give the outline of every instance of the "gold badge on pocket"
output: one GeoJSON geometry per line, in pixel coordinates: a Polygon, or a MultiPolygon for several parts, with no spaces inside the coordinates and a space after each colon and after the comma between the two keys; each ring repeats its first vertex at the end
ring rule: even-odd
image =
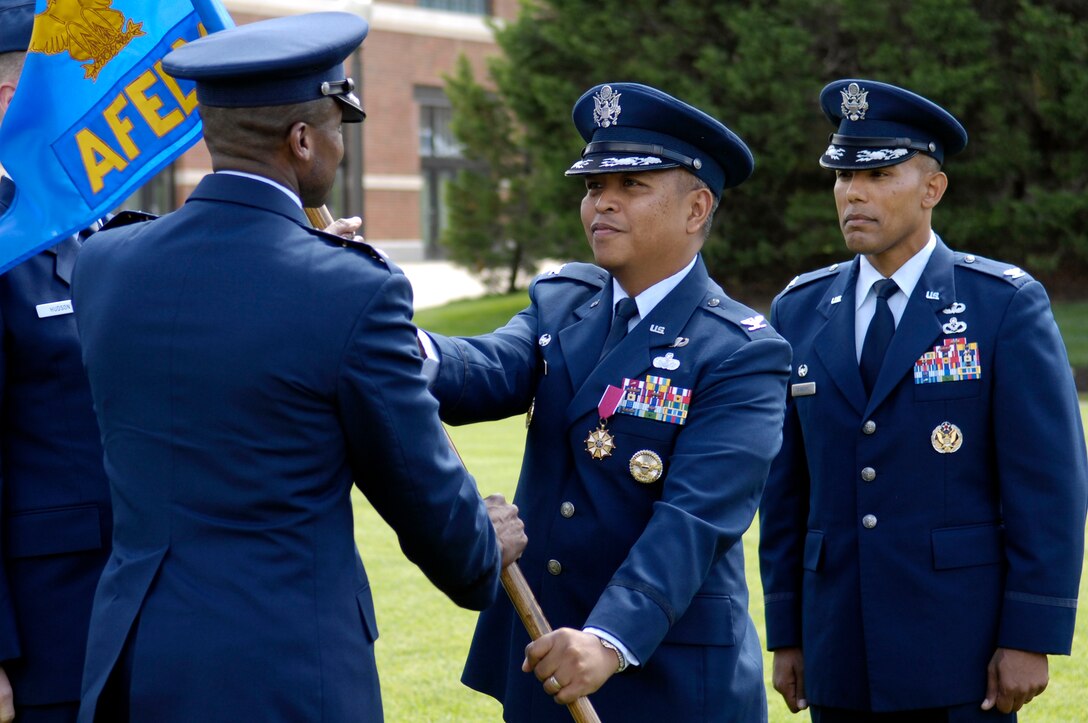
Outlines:
{"type": "Polygon", "coordinates": [[[939,453],[944,454],[953,453],[957,451],[961,448],[963,441],[963,434],[959,427],[947,421],[945,421],[936,427],[931,434],[931,442],[934,449],[939,453]]]}
{"type": "Polygon", "coordinates": [[[637,482],[644,484],[650,484],[660,479],[663,472],[663,461],[657,453],[651,450],[644,449],[635,453],[631,458],[629,464],[629,469],[632,476],[637,482]]]}

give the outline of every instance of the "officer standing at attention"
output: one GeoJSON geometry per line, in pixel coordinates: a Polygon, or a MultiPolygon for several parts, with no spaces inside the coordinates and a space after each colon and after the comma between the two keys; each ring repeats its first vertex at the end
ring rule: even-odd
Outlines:
{"type": "Polygon", "coordinates": [[[1084,437],[1067,355],[1043,287],[1021,268],[949,249],[931,230],[931,217],[949,182],[941,164],[966,146],[967,133],[953,116],[924,97],[872,80],[845,79],[829,84],[819,97],[826,116],[838,128],[819,162],[836,173],[834,192],[840,226],[854,260],[796,277],[772,304],[772,323],[794,347],[794,362],[782,449],[772,468],[761,508],[761,566],[765,597],[768,647],[774,651],[774,685],[793,712],[811,705],[814,723],[1008,721],[1048,684],[1048,654],[1070,654],[1082,561],[1088,476],[1084,437]]]}
{"type": "Polygon", "coordinates": [[[521,566],[555,631],[531,644],[510,604],[503,599],[481,614],[462,681],[502,702],[506,721],[569,721],[563,705],[588,694],[603,720],[761,721],[767,718],[759,643],[748,609],[741,536],[752,521],[771,461],[779,448],[790,348],[758,314],[730,299],[708,275],[699,253],[723,189],[741,184],[753,171],[753,158],[743,141],[713,117],[653,88],[631,82],[592,87],[573,107],[574,123],[588,145],[567,173],[585,179],[581,218],[597,265],[571,263],[532,282],[529,306],[493,334],[470,338],[433,337],[440,361],[434,386],[444,420],[460,424],[529,413],[526,447],[516,499],[531,539],[521,566]]]}
{"type": "MultiPolygon", "coordinates": [[[[109,491],[90,391],[82,365],[69,282],[85,233],[68,238],[0,275],[0,564],[0,723],[8,723],[15,714],[19,723],[70,723],[76,719],[92,597],[108,555],[111,526],[109,491]]],[[[33,26],[34,0],[0,0],[0,121],[16,92],[33,26]]],[[[0,175],[0,216],[7,211],[16,190],[13,181],[0,175]]]]}
{"type": "Polygon", "coordinates": [[[114,548],[95,597],[79,720],[116,722],[379,721],[382,708],[373,648],[377,633],[369,584],[354,541],[351,496],[353,482],[398,534],[403,551],[457,604],[481,610],[497,595],[500,566],[516,558],[526,542],[515,508],[494,497],[485,505],[445,439],[419,364],[408,280],[369,246],[309,228],[302,208],[324,204],[343,153],[340,124],[364,119],[342,64],[368,32],[365,20],[342,12],[277,18],[215,33],[171,52],[162,63],[170,75],[194,80],[215,173],[203,178],[182,209],[156,220],[101,232],[88,241],[74,273],[75,306],[86,366],[105,443],[106,465],[116,505],[114,548]]]}

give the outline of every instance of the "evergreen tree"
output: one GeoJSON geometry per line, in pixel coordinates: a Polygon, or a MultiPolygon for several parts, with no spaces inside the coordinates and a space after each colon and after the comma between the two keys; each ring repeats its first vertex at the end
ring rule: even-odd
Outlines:
{"type": "MultiPolygon", "coordinates": [[[[817,165],[832,128],[820,111],[816,95],[827,82],[844,77],[872,78],[901,85],[937,101],[962,120],[971,138],[966,151],[949,161],[950,190],[935,214],[934,227],[952,246],[1018,263],[1047,280],[1074,279],[1088,270],[1088,80],[1088,4],[1080,0],[907,0],[895,3],[843,0],[524,0],[518,20],[496,30],[502,54],[488,66],[497,93],[492,107],[471,123],[486,130],[480,143],[519,161],[494,175],[516,190],[520,211],[512,217],[506,204],[502,236],[534,251],[534,257],[587,258],[589,253],[577,212],[583,184],[562,174],[584,143],[569,120],[570,107],[585,90],[599,82],[634,81],[656,86],[716,116],[743,137],[756,155],[756,170],[749,182],[725,193],[705,255],[712,274],[736,292],[777,290],[797,272],[848,257],[836,221],[830,173],[817,165]],[[511,219],[532,220],[512,229],[511,219]]],[[[450,196],[452,204],[476,206],[480,214],[465,220],[480,230],[485,200],[450,196]]],[[[482,92],[470,78],[449,89],[451,97],[482,92]]],[[[471,155],[497,168],[491,156],[473,151],[471,155]]]]}

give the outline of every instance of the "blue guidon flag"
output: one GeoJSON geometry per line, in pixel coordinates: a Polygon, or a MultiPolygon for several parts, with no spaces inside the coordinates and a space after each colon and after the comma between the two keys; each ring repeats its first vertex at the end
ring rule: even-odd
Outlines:
{"type": "Polygon", "coordinates": [[[163,71],[161,60],[172,48],[234,24],[219,0],[36,0],[33,31],[18,88],[0,128],[0,163],[17,187],[9,211],[0,218],[0,273],[87,226],[108,213],[202,136],[193,82],[176,80],[163,71]]]}

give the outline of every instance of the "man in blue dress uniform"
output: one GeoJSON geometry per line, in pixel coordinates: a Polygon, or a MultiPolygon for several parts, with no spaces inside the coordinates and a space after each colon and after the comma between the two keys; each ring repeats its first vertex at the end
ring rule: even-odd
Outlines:
{"type": "MultiPolygon", "coordinates": [[[[68,238],[0,276],[0,577],[0,721],[6,723],[14,713],[20,723],[70,723],[76,718],[92,597],[109,550],[111,519],[108,487],[90,391],[82,365],[69,285],[74,264],[85,234],[68,238]]],[[[0,0],[0,120],[14,95],[33,26],[33,0],[0,0]]],[[[13,181],[0,175],[0,215],[7,211],[16,190],[13,181]]]]}
{"type": "Polygon", "coordinates": [[[588,144],[569,172],[586,182],[581,216],[597,265],[572,263],[536,279],[530,287],[530,305],[492,335],[435,339],[440,362],[434,387],[444,420],[459,424],[529,413],[526,448],[515,502],[522,511],[530,539],[521,568],[556,631],[531,644],[509,602],[502,600],[481,614],[462,680],[503,702],[506,721],[562,721],[570,718],[561,704],[589,694],[603,720],[761,721],[767,717],[759,642],[749,615],[741,538],[754,516],[770,463],[779,447],[790,349],[759,314],[730,299],[708,275],[699,253],[722,191],[748,179],[754,164],[747,146],[718,120],[653,88],[628,82],[593,87],[573,106],[574,123],[588,144]]]}
{"type": "Polygon", "coordinates": [[[500,564],[516,558],[525,541],[515,509],[496,498],[485,505],[446,440],[419,364],[408,280],[370,247],[309,228],[302,207],[323,204],[342,156],[341,123],[364,118],[342,63],[367,35],[366,21],[347,13],[322,13],[263,21],[210,35],[168,54],[163,67],[175,77],[194,79],[215,173],[202,180],[182,209],[157,220],[101,232],[87,243],[74,274],[75,306],[88,374],[104,439],[106,467],[116,504],[114,547],[94,600],[80,720],[155,722],[381,721],[382,709],[373,648],[377,635],[370,587],[354,541],[351,493],[353,482],[398,534],[403,551],[457,604],[481,610],[497,595],[500,564]]]}
{"type": "Polygon", "coordinates": [[[782,449],[772,468],[761,508],[761,567],[765,593],[768,647],[774,651],[774,684],[794,712],[809,705],[816,723],[909,721],[913,723],[1015,720],[1017,710],[1048,684],[1047,655],[1070,653],[1082,560],[1088,473],[1083,432],[1069,363],[1043,287],[1021,268],[949,249],[931,229],[931,217],[948,184],[942,161],[966,147],[967,133],[947,111],[908,90],[870,80],[846,79],[829,84],[820,95],[824,112],[837,128],[820,162],[836,174],[834,192],[840,226],[854,260],[796,277],[773,302],[772,323],[794,346],[794,362],[782,449]]]}

